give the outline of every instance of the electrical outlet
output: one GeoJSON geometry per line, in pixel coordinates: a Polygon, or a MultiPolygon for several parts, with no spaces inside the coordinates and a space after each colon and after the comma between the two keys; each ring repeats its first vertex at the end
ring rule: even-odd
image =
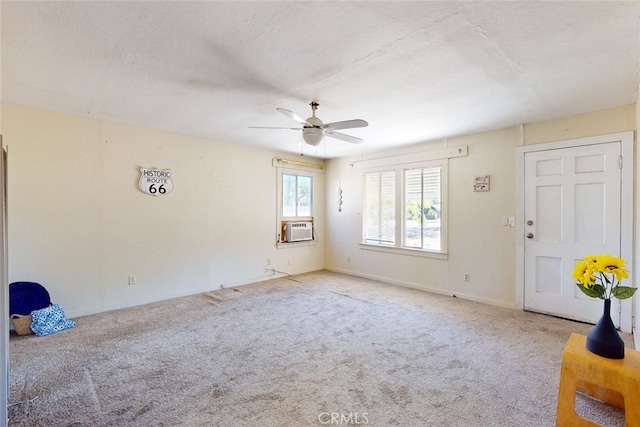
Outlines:
{"type": "Polygon", "coordinates": [[[465,282],[469,282],[470,280],[470,274],[468,273],[464,273],[464,280],[465,282]]]}
{"type": "Polygon", "coordinates": [[[132,275],[128,276],[128,283],[129,285],[133,285],[137,284],[136,276],[135,275],[132,275]]]}

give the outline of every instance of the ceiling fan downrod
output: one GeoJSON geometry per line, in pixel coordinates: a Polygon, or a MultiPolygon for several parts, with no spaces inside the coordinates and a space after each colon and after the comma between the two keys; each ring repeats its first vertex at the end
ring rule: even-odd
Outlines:
{"type": "Polygon", "coordinates": [[[319,103],[312,101],[309,105],[311,106],[312,110],[312,116],[315,117],[316,115],[316,111],[319,106],[319,103]]]}

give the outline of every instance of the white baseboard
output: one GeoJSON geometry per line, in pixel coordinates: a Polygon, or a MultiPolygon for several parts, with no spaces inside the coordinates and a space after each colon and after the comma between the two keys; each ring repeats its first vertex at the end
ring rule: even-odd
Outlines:
{"type": "Polygon", "coordinates": [[[375,280],[382,282],[410,288],[425,291],[442,295],[450,296],[454,296],[452,293],[445,290],[423,286],[410,282],[400,281],[393,279],[387,277],[363,273],[342,269],[331,267],[325,267],[325,270],[331,271],[344,274],[375,280]]]}
{"type": "Polygon", "coordinates": [[[276,272],[273,274],[268,274],[226,283],[217,287],[204,286],[187,289],[181,289],[177,292],[168,292],[136,299],[123,300],[113,304],[98,305],[80,308],[63,308],[68,319],[101,313],[121,309],[129,308],[152,303],[199,294],[202,293],[215,291],[224,288],[231,288],[268,280],[286,277],[289,273],[281,272],[276,272]]]}
{"type": "Polygon", "coordinates": [[[463,299],[495,306],[513,309],[517,308],[515,304],[476,296],[457,292],[452,292],[448,290],[426,286],[410,282],[401,281],[386,277],[355,272],[332,267],[325,267],[326,270],[366,278],[400,286],[451,297],[457,297],[463,299]]]}

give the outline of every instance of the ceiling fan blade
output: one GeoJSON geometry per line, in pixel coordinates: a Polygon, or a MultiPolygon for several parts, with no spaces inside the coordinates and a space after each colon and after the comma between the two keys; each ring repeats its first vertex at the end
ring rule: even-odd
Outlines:
{"type": "Polygon", "coordinates": [[[298,128],[280,127],[273,127],[255,126],[249,126],[249,128],[258,129],[277,129],[296,130],[301,130],[304,128],[298,128]]]}
{"type": "Polygon", "coordinates": [[[361,143],[364,141],[360,138],[359,138],[341,133],[337,132],[329,132],[325,131],[325,135],[334,138],[339,139],[346,142],[357,144],[361,143]]]}
{"type": "Polygon", "coordinates": [[[322,125],[321,127],[327,129],[327,128],[335,130],[342,129],[352,128],[367,127],[369,123],[364,120],[358,119],[350,120],[328,123],[322,125]]]}
{"type": "Polygon", "coordinates": [[[307,125],[314,126],[310,123],[309,123],[304,119],[297,115],[291,111],[283,108],[277,108],[278,111],[295,121],[303,125],[307,125]]]}

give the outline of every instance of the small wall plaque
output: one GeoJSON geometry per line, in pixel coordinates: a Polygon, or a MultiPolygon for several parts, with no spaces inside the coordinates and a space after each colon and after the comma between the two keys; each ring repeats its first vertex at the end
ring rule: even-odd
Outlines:
{"type": "Polygon", "coordinates": [[[490,187],[490,175],[486,175],[482,176],[476,176],[474,179],[473,188],[474,186],[474,192],[484,192],[489,191],[490,187]]]}
{"type": "Polygon", "coordinates": [[[139,181],[139,189],[144,193],[155,196],[160,196],[171,193],[174,188],[172,176],[172,171],[169,169],[164,170],[156,169],[150,169],[141,167],[140,170],[141,175],[139,181]]]}

